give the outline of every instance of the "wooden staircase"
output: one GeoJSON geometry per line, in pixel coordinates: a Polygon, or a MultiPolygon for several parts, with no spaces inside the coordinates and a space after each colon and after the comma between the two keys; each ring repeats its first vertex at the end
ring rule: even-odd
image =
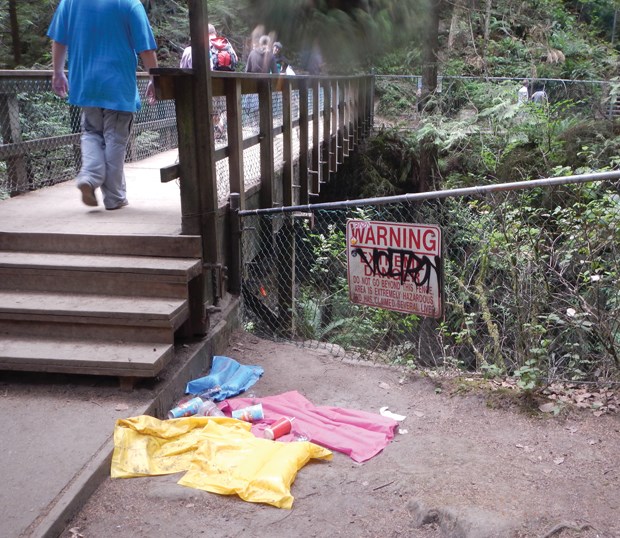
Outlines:
{"type": "Polygon", "coordinates": [[[190,290],[202,282],[201,240],[196,236],[93,235],[4,232],[0,234],[0,370],[74,373],[119,376],[122,385],[131,386],[136,379],[156,376],[173,356],[175,334],[191,325],[190,312],[200,312],[202,305],[193,304],[202,296],[192,297],[190,290]]]}

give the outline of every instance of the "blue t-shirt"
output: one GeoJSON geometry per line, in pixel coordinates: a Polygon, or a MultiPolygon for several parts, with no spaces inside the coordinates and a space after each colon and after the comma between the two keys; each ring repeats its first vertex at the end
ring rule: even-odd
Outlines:
{"type": "Polygon", "coordinates": [[[135,113],[141,106],[136,82],[137,54],[147,50],[156,50],[156,43],[141,0],[61,0],[49,28],[47,35],[53,40],[68,47],[69,103],[82,107],[96,107],[135,113]]]}

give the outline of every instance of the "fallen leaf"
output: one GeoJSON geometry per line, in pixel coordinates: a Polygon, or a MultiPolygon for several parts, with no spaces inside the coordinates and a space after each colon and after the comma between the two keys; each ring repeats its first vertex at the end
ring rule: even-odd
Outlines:
{"type": "Polygon", "coordinates": [[[557,465],[561,465],[560,464],[564,463],[565,459],[566,458],[560,457],[556,458],[552,461],[557,465]]]}
{"type": "Polygon", "coordinates": [[[417,411],[413,411],[413,413],[416,417],[421,418],[425,416],[423,412],[417,411]]]}
{"type": "Polygon", "coordinates": [[[129,408],[128,404],[120,403],[115,406],[115,410],[120,411],[128,410],[129,408]]]}
{"type": "Polygon", "coordinates": [[[389,390],[390,389],[390,385],[382,381],[378,383],[379,387],[385,390],[389,390]]]}
{"type": "Polygon", "coordinates": [[[523,449],[524,447],[524,445],[520,444],[518,444],[514,445],[518,448],[523,449]]]}
{"type": "Polygon", "coordinates": [[[604,411],[594,411],[593,414],[595,417],[599,417],[603,415],[604,413],[604,411]]]}

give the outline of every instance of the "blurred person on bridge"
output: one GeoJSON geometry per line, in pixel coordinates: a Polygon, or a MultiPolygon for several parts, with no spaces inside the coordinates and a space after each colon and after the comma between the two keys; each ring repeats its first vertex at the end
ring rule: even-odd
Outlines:
{"type": "MultiPolygon", "coordinates": [[[[52,61],[53,65],[52,88],[54,92],[82,110],[82,134],[81,138],[82,166],[77,178],[77,185],[82,195],[82,201],[89,206],[98,206],[95,190],[101,188],[105,209],[114,210],[128,205],[124,169],[124,160],[134,115],[141,107],[136,74],[139,55],[145,70],[157,67],[156,44],[145,10],[140,0],[61,0],[55,12],[47,34],[52,41],[52,61]],[[63,70],[68,56],[68,80],[63,70]]],[[[146,91],[147,103],[155,103],[154,83],[150,79],[146,91]]]]}
{"type": "MultiPolygon", "coordinates": [[[[213,24],[208,24],[209,54],[209,61],[211,70],[228,71],[235,71],[238,61],[237,55],[229,41],[224,36],[218,36],[215,28],[213,24]]],[[[184,49],[180,62],[180,68],[192,69],[192,49],[191,44],[184,49]]]]}
{"type": "Polygon", "coordinates": [[[250,73],[271,74],[277,74],[278,70],[274,56],[270,48],[270,38],[266,34],[260,37],[257,47],[252,49],[248,56],[246,66],[246,72],[250,73]]]}

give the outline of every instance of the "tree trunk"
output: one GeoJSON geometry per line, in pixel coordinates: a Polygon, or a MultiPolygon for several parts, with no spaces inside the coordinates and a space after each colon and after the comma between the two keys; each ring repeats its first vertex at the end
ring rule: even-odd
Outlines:
{"type": "Polygon", "coordinates": [[[492,9],[492,0],[486,0],[485,12],[484,27],[484,35],[482,57],[486,60],[486,53],[489,40],[490,36],[490,21],[492,9]]]}
{"type": "Polygon", "coordinates": [[[422,86],[421,91],[420,106],[424,108],[437,87],[438,67],[440,9],[443,0],[429,0],[429,14],[423,44],[422,86]]]}
{"type": "Polygon", "coordinates": [[[459,32],[461,20],[464,9],[462,4],[463,0],[455,0],[455,1],[452,13],[450,27],[448,39],[448,50],[452,50],[454,46],[454,43],[459,32]]]}
{"type": "Polygon", "coordinates": [[[9,0],[8,4],[10,21],[14,66],[20,65],[21,61],[21,44],[17,13],[17,4],[16,0],[9,0]]]}
{"type": "MultiPolygon", "coordinates": [[[[422,76],[422,86],[418,109],[427,113],[431,113],[435,107],[433,97],[438,85],[438,69],[439,35],[440,12],[443,0],[429,0],[429,18],[426,25],[426,33],[424,41],[422,76]]],[[[436,148],[433,144],[426,147],[422,144],[423,149],[420,158],[419,192],[424,192],[430,190],[434,182],[437,161],[436,148]]]]}

